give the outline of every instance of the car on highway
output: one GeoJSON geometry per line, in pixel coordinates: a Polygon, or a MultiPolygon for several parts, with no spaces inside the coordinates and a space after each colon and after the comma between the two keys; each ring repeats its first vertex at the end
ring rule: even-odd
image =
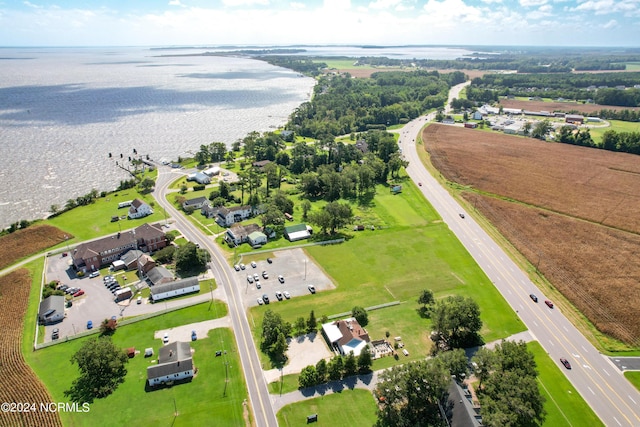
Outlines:
{"type": "Polygon", "coordinates": [[[99,276],[100,274],[99,270],[94,272],[90,273],[89,278],[94,278],[99,276]]]}
{"type": "Polygon", "coordinates": [[[92,320],[88,320],[87,323],[87,329],[91,329],[93,328],[93,324],[92,320]]]}
{"type": "Polygon", "coordinates": [[[550,308],[553,308],[554,306],[553,302],[552,302],[549,300],[545,300],[545,304],[550,308]]]}
{"type": "Polygon", "coordinates": [[[254,279],[253,280],[253,276],[249,275],[247,275],[247,279],[248,283],[253,283],[254,279]]]}
{"type": "Polygon", "coordinates": [[[266,271],[262,271],[262,273],[261,273],[263,278],[266,279],[268,279],[268,273],[266,271]]]}
{"type": "Polygon", "coordinates": [[[314,286],[315,285],[308,285],[308,290],[313,294],[317,293],[316,292],[316,290],[314,286]]]}
{"type": "Polygon", "coordinates": [[[417,184],[420,186],[422,186],[422,183],[420,182],[417,184]]]}
{"type": "Polygon", "coordinates": [[[563,364],[565,368],[570,370],[571,369],[571,365],[569,361],[565,358],[560,358],[561,363],[563,364]]]}
{"type": "Polygon", "coordinates": [[[251,264],[252,267],[255,268],[257,267],[257,265],[255,261],[252,261],[251,264]]]}
{"type": "Polygon", "coordinates": [[[464,213],[459,213],[459,215],[463,220],[465,217],[464,213]]]}
{"type": "Polygon", "coordinates": [[[278,291],[276,291],[275,294],[276,298],[280,301],[282,301],[283,300],[283,296],[282,292],[278,291]]]}
{"type": "Polygon", "coordinates": [[[258,305],[263,305],[264,303],[263,299],[258,297],[257,300],[258,305]]]}
{"type": "Polygon", "coordinates": [[[282,275],[278,275],[278,280],[280,283],[284,283],[285,281],[284,277],[282,275]]]}
{"type": "Polygon", "coordinates": [[[538,299],[536,295],[532,293],[532,294],[529,295],[532,300],[537,303],[538,301],[538,299]]]}
{"type": "Polygon", "coordinates": [[[269,299],[267,294],[263,294],[262,299],[263,300],[265,304],[269,304],[269,299]]]}
{"type": "Polygon", "coordinates": [[[291,297],[290,293],[288,291],[284,291],[283,294],[286,299],[290,299],[291,297]]]}

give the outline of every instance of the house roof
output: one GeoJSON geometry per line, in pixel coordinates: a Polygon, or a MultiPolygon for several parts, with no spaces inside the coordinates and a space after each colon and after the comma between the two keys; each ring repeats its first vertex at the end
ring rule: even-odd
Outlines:
{"type": "Polygon", "coordinates": [[[130,231],[120,233],[89,242],[83,243],[77,246],[74,250],[72,255],[74,259],[87,259],[115,249],[120,248],[124,251],[128,248],[135,247],[135,237],[130,231]]]}
{"type": "Polygon", "coordinates": [[[339,329],[336,325],[335,322],[330,322],[332,323],[327,323],[322,325],[323,330],[328,339],[331,343],[337,342],[341,337],[342,339],[342,334],[339,329]]]}
{"type": "Polygon", "coordinates": [[[204,203],[205,203],[209,200],[205,197],[199,197],[191,199],[185,201],[184,204],[185,206],[198,205],[204,203]]]}
{"type": "Polygon", "coordinates": [[[40,317],[43,317],[46,312],[50,310],[54,310],[57,312],[64,313],[64,309],[65,297],[61,295],[51,295],[43,300],[40,304],[38,313],[40,317]]]}
{"type": "Polygon", "coordinates": [[[296,225],[292,225],[284,227],[284,231],[288,234],[301,231],[307,231],[307,227],[306,224],[294,224],[296,225]]]}
{"type": "Polygon", "coordinates": [[[191,354],[191,348],[189,343],[176,341],[168,344],[159,349],[158,364],[147,368],[147,377],[150,379],[161,377],[193,369],[193,362],[191,354]]]}
{"type": "Polygon", "coordinates": [[[147,274],[148,279],[154,284],[159,283],[162,279],[169,278],[173,279],[174,278],[173,274],[169,270],[162,266],[156,266],[150,270],[147,274]]]}
{"type": "Polygon", "coordinates": [[[257,161],[252,163],[252,166],[256,167],[260,167],[261,168],[272,162],[269,160],[260,160],[262,161],[257,161]]]}
{"type": "Polygon", "coordinates": [[[250,224],[242,225],[237,223],[233,223],[227,230],[234,238],[251,235],[249,234],[260,229],[260,226],[257,224],[250,224]]]}
{"type": "Polygon", "coordinates": [[[141,206],[146,204],[141,200],[136,198],[132,201],[131,206],[137,209],[141,206]]]}
{"type": "Polygon", "coordinates": [[[191,277],[183,279],[164,284],[157,285],[150,288],[151,295],[156,295],[168,292],[185,288],[193,286],[198,285],[198,281],[197,277],[191,277]]]}
{"type": "Polygon", "coordinates": [[[129,265],[136,261],[144,255],[145,254],[141,251],[136,249],[132,249],[127,252],[119,258],[127,265],[129,265]]]}
{"type": "Polygon", "coordinates": [[[156,238],[166,236],[160,224],[143,224],[135,229],[135,237],[142,240],[147,241],[156,238]]]}
{"type": "Polygon", "coordinates": [[[247,236],[252,240],[253,240],[264,237],[265,239],[267,236],[265,234],[259,231],[255,231],[251,233],[247,236]]]}
{"type": "Polygon", "coordinates": [[[355,338],[368,342],[370,341],[368,333],[359,325],[358,321],[354,318],[348,318],[350,319],[339,320],[335,322],[337,326],[342,334],[342,338],[337,342],[342,346],[348,343],[355,338]]]}

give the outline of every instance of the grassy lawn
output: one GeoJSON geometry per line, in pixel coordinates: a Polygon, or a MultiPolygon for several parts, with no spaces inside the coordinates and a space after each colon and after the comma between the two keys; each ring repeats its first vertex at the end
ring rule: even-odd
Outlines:
{"type": "Polygon", "coordinates": [[[535,359],[539,373],[538,379],[541,391],[546,400],[544,407],[547,412],[544,426],[604,426],[600,420],[556,365],[552,361],[538,342],[529,342],[526,347],[535,355],[535,359]]]}
{"type": "Polygon", "coordinates": [[[373,426],[377,420],[375,400],[369,391],[360,389],[346,390],[341,392],[299,402],[285,406],[277,414],[278,423],[280,427],[307,426],[307,415],[318,414],[318,421],[312,425],[333,427],[338,425],[354,427],[359,426],[373,426]]]}
{"type": "MultiPolygon", "coordinates": [[[[356,212],[363,224],[376,224],[376,231],[350,232],[353,237],[339,245],[306,247],[306,251],[328,275],[336,287],[333,291],[297,297],[286,304],[269,305],[269,309],[281,314],[284,319],[293,323],[299,317],[307,318],[312,309],[317,318],[350,311],[355,304],[365,307],[396,301],[402,304],[369,312],[368,330],[372,339],[383,339],[388,329],[392,337],[401,336],[411,356],[395,361],[391,358],[381,359],[374,364],[374,370],[394,364],[427,356],[431,344],[429,340],[430,322],[418,316],[416,300],[423,289],[431,289],[438,298],[453,294],[472,296],[480,305],[484,326],[481,333],[486,342],[500,339],[524,330],[524,326],[490,281],[412,183],[404,183],[402,194],[394,195],[380,189],[374,201],[368,207],[358,207],[356,212]]],[[[263,319],[264,305],[249,309],[250,322],[254,327],[254,335],[263,319]]],[[[268,359],[263,355],[264,367],[270,367],[268,359]]]]}
{"type": "MultiPolygon", "coordinates": [[[[68,245],[74,245],[79,242],[135,228],[146,223],[162,222],[165,218],[164,210],[157,205],[151,195],[142,195],[133,189],[126,190],[108,194],[103,198],[97,198],[94,203],[86,206],[81,206],[45,221],[47,223],[68,232],[76,237],[68,241],[68,245]],[[155,210],[152,215],[138,219],[128,219],[111,222],[111,217],[117,215],[126,215],[128,212],[127,208],[118,208],[118,203],[139,198],[150,205],[155,210]]],[[[62,243],[59,248],[66,247],[62,243]]]]}
{"type": "Polygon", "coordinates": [[[640,371],[628,371],[624,373],[624,375],[639,391],[640,389],[640,371]]]}
{"type": "MultiPolygon", "coordinates": [[[[110,396],[93,402],[89,413],[61,413],[63,424],[76,426],[111,425],[125,425],[133,419],[144,425],[205,425],[215,420],[216,425],[244,425],[242,401],[248,397],[236,345],[231,329],[217,329],[209,332],[209,337],[201,337],[191,344],[195,351],[193,361],[199,372],[192,382],[150,392],[145,392],[146,370],[152,359],[137,355],[128,361],[126,381],[110,396]],[[215,357],[215,350],[227,349],[226,357],[215,357]],[[225,364],[228,360],[229,382],[225,386],[225,364]],[[174,420],[174,404],[178,411],[178,415],[174,420]]],[[[214,313],[226,314],[226,305],[217,301],[217,307],[209,312],[209,301],[189,308],[183,309],[119,328],[113,337],[114,343],[123,348],[134,346],[141,351],[148,347],[153,347],[156,355],[161,344],[159,340],[153,338],[154,331],[214,318],[214,313]]],[[[25,358],[47,387],[54,401],[67,402],[63,393],[77,376],[77,366],[71,365],[69,360],[86,339],[78,339],[33,352],[25,350],[25,358]]]]}
{"type": "Polygon", "coordinates": [[[597,127],[589,129],[591,135],[594,142],[599,143],[602,141],[602,137],[605,132],[611,130],[619,133],[624,132],[630,133],[631,132],[640,132],[640,124],[636,122],[631,122],[615,120],[609,120],[610,126],[608,127],[597,127]]]}

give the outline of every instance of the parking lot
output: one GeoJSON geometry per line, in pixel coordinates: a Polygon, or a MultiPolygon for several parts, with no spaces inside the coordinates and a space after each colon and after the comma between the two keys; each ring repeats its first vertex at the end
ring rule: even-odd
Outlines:
{"type": "Polygon", "coordinates": [[[313,285],[318,293],[319,292],[335,288],[331,281],[313,261],[307,257],[302,249],[298,248],[274,252],[271,264],[264,260],[256,261],[256,267],[252,267],[250,258],[246,258],[242,261],[245,265],[245,270],[234,271],[237,286],[244,287],[243,298],[245,306],[253,306],[258,305],[257,299],[267,293],[270,303],[286,303],[286,298],[279,302],[276,296],[276,291],[288,292],[292,299],[304,295],[310,295],[308,285],[313,285]],[[255,280],[250,284],[246,276],[258,274],[261,289],[257,289],[255,280]],[[280,283],[278,279],[279,274],[284,277],[284,283],[280,283]],[[262,275],[263,270],[267,272],[268,278],[264,279],[262,275]]]}
{"type": "MultiPolygon", "coordinates": [[[[88,321],[92,320],[94,328],[98,327],[103,320],[115,316],[119,319],[124,316],[133,316],[156,311],[163,308],[147,303],[146,298],[138,305],[135,297],[130,301],[118,303],[114,302],[114,296],[104,284],[102,275],[93,278],[87,277],[77,277],[74,271],[69,265],[70,258],[58,254],[47,258],[45,278],[47,283],[56,280],[63,284],[84,290],[84,295],[73,298],[73,305],[65,310],[66,314],[65,320],[54,325],[45,326],[44,342],[51,341],[52,332],[54,328],[59,328],[59,339],[63,340],[67,337],[86,330],[88,321]]],[[[116,276],[121,284],[123,284],[123,278],[116,276]]]]}

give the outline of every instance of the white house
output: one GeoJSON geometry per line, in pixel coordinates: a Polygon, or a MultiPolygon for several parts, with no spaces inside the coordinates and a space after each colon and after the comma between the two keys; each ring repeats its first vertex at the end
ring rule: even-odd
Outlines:
{"type": "Polygon", "coordinates": [[[194,368],[190,345],[186,342],[180,342],[176,341],[159,348],[158,364],[147,367],[148,386],[154,386],[181,380],[190,379],[194,377],[194,368]]]}
{"type": "Polygon", "coordinates": [[[200,286],[197,277],[192,277],[176,281],[154,286],[150,288],[150,299],[154,302],[164,299],[186,294],[200,291],[200,286]]]}
{"type": "Polygon", "coordinates": [[[65,319],[65,314],[64,307],[65,301],[65,297],[61,295],[51,295],[40,303],[39,308],[38,315],[40,323],[46,325],[57,323],[65,319]]]}
{"type": "Polygon", "coordinates": [[[322,325],[322,329],[325,336],[334,349],[340,352],[341,354],[346,355],[352,351],[356,357],[367,347],[370,340],[369,336],[366,330],[359,325],[358,321],[354,318],[347,318],[349,319],[340,320],[328,323],[322,325]]]}
{"type": "Polygon", "coordinates": [[[141,218],[153,214],[153,209],[147,204],[139,199],[135,199],[131,204],[129,208],[128,217],[131,219],[141,218]]]}
{"type": "Polygon", "coordinates": [[[216,221],[219,224],[224,227],[228,227],[232,224],[242,221],[251,217],[253,213],[252,207],[248,205],[243,206],[235,206],[230,208],[222,207],[218,210],[216,221]]]}
{"type": "Polygon", "coordinates": [[[249,243],[252,247],[259,246],[260,246],[267,243],[267,236],[263,233],[259,231],[254,231],[248,235],[248,239],[249,243]]]}

